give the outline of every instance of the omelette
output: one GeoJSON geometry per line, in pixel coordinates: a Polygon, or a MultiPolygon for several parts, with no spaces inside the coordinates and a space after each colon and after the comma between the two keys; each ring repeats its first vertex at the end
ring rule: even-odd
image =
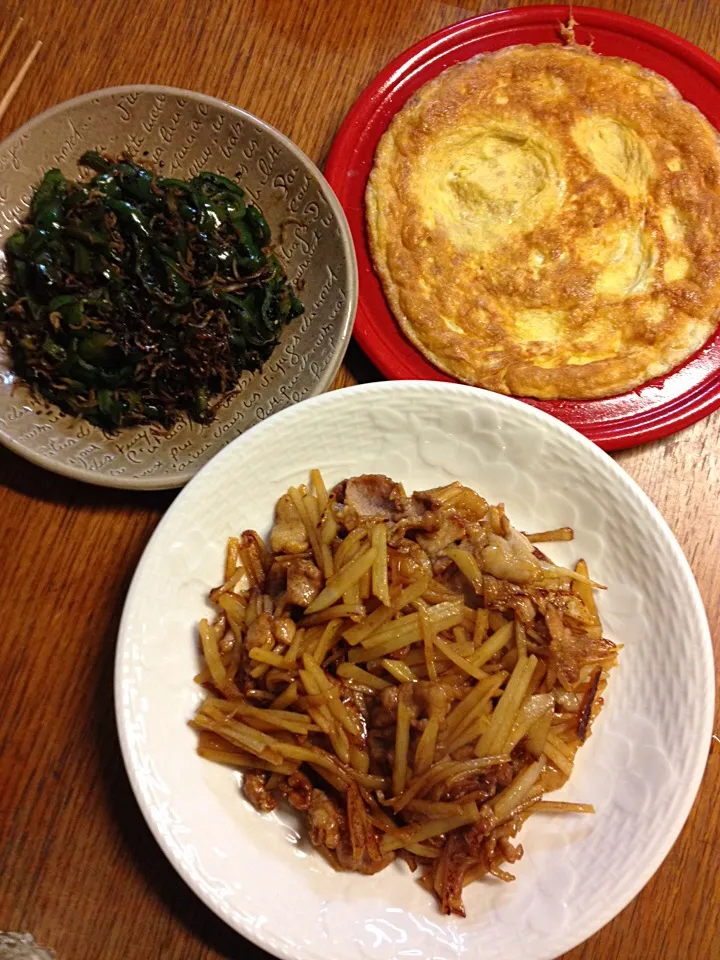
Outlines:
{"type": "Polygon", "coordinates": [[[720,149],[717,130],[663,78],[629,61],[598,55],[583,46],[514,46],[450,68],[422,88],[396,116],[379,144],[366,193],[366,214],[371,253],[389,304],[407,338],[436,366],[460,380],[503,393],[547,399],[601,397],[624,392],[672,369],[703,345],[720,321],[720,149]]]}

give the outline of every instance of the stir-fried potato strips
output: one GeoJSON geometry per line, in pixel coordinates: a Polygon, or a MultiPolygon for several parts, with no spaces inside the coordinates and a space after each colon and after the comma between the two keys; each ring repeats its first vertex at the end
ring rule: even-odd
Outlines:
{"type": "Polygon", "coordinates": [[[512,842],[530,815],[593,813],[589,804],[544,800],[544,795],[562,786],[572,773],[575,753],[590,734],[618,648],[604,637],[587,565],[582,559],[573,570],[555,565],[533,544],[573,540],[569,527],[524,536],[511,526],[502,504],[493,506],[461,483],[407,495],[401,485],[383,476],[356,476],[328,490],[319,471],[311,471],[311,484],[292,487],[279,501],[268,547],[253,530],[228,538],[221,585],[209,593],[218,615],[199,622],[199,651],[204,662],[196,678],[207,694],[191,723],[199,733],[199,755],[243,771],[245,796],[259,811],[271,811],[281,799],[305,815],[310,839],[335,869],[373,874],[401,857],[437,899],[443,912],[464,915],[463,888],[489,875],[507,881],[515,878],[504,868],[522,857],[522,846],[512,842]]]}

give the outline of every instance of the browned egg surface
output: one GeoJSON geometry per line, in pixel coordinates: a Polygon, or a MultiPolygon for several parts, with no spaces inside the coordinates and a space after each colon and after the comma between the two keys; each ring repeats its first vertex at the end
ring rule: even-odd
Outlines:
{"type": "Polygon", "coordinates": [[[511,47],[450,69],[424,86],[394,119],[379,146],[367,190],[367,222],[373,258],[391,307],[405,334],[434,364],[461,380],[505,393],[546,398],[591,398],[622,392],[670,370],[700,347],[717,326],[720,301],[720,154],[717,131],[665,79],[628,61],[597,55],[585,48],[545,45],[511,47]]]}

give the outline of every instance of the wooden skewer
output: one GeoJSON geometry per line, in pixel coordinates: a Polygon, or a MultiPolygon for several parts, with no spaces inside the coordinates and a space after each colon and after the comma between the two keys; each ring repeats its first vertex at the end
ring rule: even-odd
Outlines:
{"type": "Polygon", "coordinates": [[[5,59],[16,36],[23,22],[23,18],[19,17],[14,25],[2,47],[0,50],[0,66],[5,59]]]}
{"type": "Polygon", "coordinates": [[[15,78],[0,102],[0,118],[1,120],[16,93],[39,50],[42,45],[42,41],[37,41],[32,50],[24,62],[15,78]]]}

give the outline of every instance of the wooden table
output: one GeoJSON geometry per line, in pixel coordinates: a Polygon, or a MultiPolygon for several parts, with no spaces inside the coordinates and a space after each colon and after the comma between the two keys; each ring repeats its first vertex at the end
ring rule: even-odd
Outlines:
{"type": "MultiPolygon", "coordinates": [[[[0,929],[29,931],[63,960],[177,960],[265,956],[216,919],[174,873],[153,840],[136,806],[122,765],[115,728],[112,692],[113,660],[118,621],[131,574],[154,527],[172,501],[173,493],[124,493],[85,486],[47,473],[0,449],[0,929]]],[[[10,0],[2,5],[0,27],[6,32],[21,7],[27,22],[0,77],[6,87],[34,38],[44,39],[42,51],[0,127],[1,137],[44,108],[85,91],[122,83],[159,83],[201,90],[247,108],[283,131],[322,164],[340,122],[357,95],[386,62],[425,34],[467,17],[507,6],[502,0],[469,0],[464,7],[424,0],[306,0],[258,2],[164,0],[10,0]]],[[[665,863],[637,899],[590,941],[567,954],[565,960],[708,960],[720,957],[720,804],[720,741],[715,741],[698,799],[687,824],[665,863]]],[[[674,530],[695,571],[710,616],[716,647],[720,644],[720,412],[672,438],[617,455],[617,460],[656,502],[674,530]]],[[[714,55],[720,55],[720,21],[717,4],[706,0],[595,0],[595,4],[645,18],[677,32],[714,55]]],[[[335,386],[380,378],[353,346],[335,386]]]]}

